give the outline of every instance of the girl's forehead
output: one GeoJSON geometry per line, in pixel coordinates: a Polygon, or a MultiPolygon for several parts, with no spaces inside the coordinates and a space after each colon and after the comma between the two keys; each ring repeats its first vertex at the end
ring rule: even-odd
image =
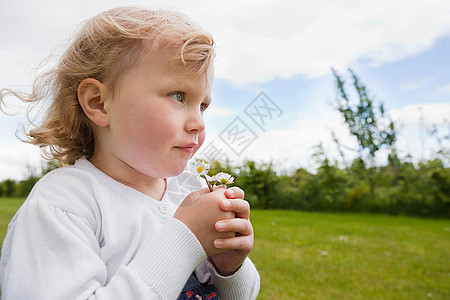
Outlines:
{"type": "Polygon", "coordinates": [[[210,77],[209,73],[214,73],[213,59],[211,57],[205,56],[205,52],[200,48],[193,51],[190,46],[186,47],[186,43],[176,40],[163,39],[150,40],[146,40],[141,44],[143,48],[141,52],[141,59],[154,66],[158,64],[158,67],[163,68],[189,78],[201,76],[205,74],[210,77]]]}
{"type": "Polygon", "coordinates": [[[203,73],[193,72],[193,69],[189,67],[187,63],[183,62],[180,56],[181,48],[174,46],[163,46],[161,45],[157,48],[147,46],[143,49],[141,57],[139,61],[147,71],[154,72],[161,74],[165,74],[178,79],[194,79],[200,77],[205,77],[208,82],[214,80],[214,71],[215,69],[212,61],[203,73]]]}

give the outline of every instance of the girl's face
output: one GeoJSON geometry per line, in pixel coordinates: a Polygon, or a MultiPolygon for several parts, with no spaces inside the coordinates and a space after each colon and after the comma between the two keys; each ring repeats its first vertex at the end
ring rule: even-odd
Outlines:
{"type": "Polygon", "coordinates": [[[144,55],[140,62],[125,75],[116,93],[105,103],[105,108],[108,112],[110,122],[103,132],[108,149],[102,150],[108,157],[110,167],[115,165],[116,170],[123,170],[123,175],[135,172],[157,178],[163,178],[177,175],[185,169],[188,161],[203,143],[205,138],[205,126],[203,118],[203,112],[211,102],[211,87],[213,80],[213,67],[209,68],[206,74],[193,79],[168,68],[167,63],[172,54],[170,51],[161,50],[153,53],[149,51],[144,55]]]}

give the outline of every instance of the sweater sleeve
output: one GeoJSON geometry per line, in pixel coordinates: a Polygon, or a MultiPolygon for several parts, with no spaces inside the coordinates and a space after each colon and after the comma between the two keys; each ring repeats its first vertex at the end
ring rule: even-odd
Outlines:
{"type": "Polygon", "coordinates": [[[250,259],[246,257],[246,259],[238,271],[230,276],[221,276],[216,270],[213,264],[208,261],[201,265],[207,269],[216,288],[219,299],[230,300],[253,300],[257,298],[260,287],[260,278],[259,273],[250,259]]]}
{"type": "Polygon", "coordinates": [[[175,219],[167,221],[155,235],[147,237],[130,262],[125,262],[108,281],[105,262],[100,258],[101,248],[98,242],[95,230],[89,220],[79,215],[57,208],[43,204],[39,201],[32,201],[23,206],[10,225],[7,236],[3,245],[0,272],[2,295],[5,299],[175,299],[183,287],[189,275],[206,257],[201,245],[185,225],[175,219]],[[185,246],[179,247],[180,243],[185,246]]]}

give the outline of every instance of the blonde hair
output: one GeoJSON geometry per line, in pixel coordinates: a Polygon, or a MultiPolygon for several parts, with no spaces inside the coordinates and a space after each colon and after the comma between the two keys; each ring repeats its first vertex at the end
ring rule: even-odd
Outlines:
{"type": "Polygon", "coordinates": [[[182,68],[185,74],[195,76],[203,75],[211,65],[215,54],[213,37],[203,30],[186,16],[178,12],[159,10],[150,10],[134,7],[122,7],[106,11],[90,19],[83,25],[56,66],[35,80],[31,94],[20,93],[7,89],[0,90],[0,104],[4,103],[5,95],[12,94],[25,102],[37,103],[46,98],[50,101],[46,114],[41,124],[28,131],[26,141],[42,148],[44,157],[58,160],[60,165],[71,165],[81,156],[92,157],[94,149],[94,140],[92,128],[77,99],[77,90],[80,83],[87,78],[98,79],[114,92],[120,84],[123,75],[135,65],[150,41],[153,52],[162,46],[176,48],[175,54],[168,64],[173,68],[182,68]]]}

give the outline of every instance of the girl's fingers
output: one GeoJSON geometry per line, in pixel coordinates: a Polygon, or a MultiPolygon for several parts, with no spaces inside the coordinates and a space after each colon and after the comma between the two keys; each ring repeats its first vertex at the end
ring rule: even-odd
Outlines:
{"type": "Polygon", "coordinates": [[[220,205],[221,209],[225,211],[232,211],[236,213],[236,217],[238,218],[249,219],[250,211],[250,207],[249,203],[245,200],[239,199],[228,199],[220,201],[220,205]]]}
{"type": "Polygon", "coordinates": [[[244,199],[244,191],[238,187],[229,187],[225,192],[225,196],[229,199],[244,199]]]}
{"type": "Polygon", "coordinates": [[[236,236],[236,237],[225,239],[218,239],[214,241],[214,247],[221,249],[233,249],[242,251],[246,252],[250,252],[253,246],[253,237],[251,236],[236,236]]]}
{"type": "Polygon", "coordinates": [[[239,234],[240,235],[247,236],[252,234],[253,230],[250,221],[245,219],[235,218],[233,219],[229,219],[216,222],[215,225],[216,230],[220,232],[235,232],[239,234]]]}

